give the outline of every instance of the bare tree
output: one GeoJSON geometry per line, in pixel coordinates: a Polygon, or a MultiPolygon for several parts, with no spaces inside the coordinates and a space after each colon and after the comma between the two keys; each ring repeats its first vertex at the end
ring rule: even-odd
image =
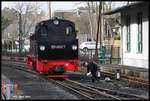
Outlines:
{"type": "Polygon", "coordinates": [[[23,3],[17,3],[16,6],[15,6],[18,12],[18,14],[19,22],[18,20],[19,26],[19,51],[21,54],[22,48],[22,33],[23,35],[22,30],[22,15],[24,7],[23,3]]]}
{"type": "Polygon", "coordinates": [[[91,39],[94,40],[96,35],[97,24],[98,20],[98,2],[87,2],[87,6],[89,11],[88,12],[89,17],[90,29],[90,33],[91,31],[90,35],[91,33],[91,39]]]}
{"type": "Polygon", "coordinates": [[[88,14],[89,16],[90,29],[91,40],[93,41],[93,27],[92,24],[93,26],[92,21],[92,16],[93,16],[91,11],[91,7],[89,2],[87,2],[89,10],[88,14]]]}
{"type": "MultiPolygon", "coordinates": [[[[89,29],[88,29],[90,33],[90,36],[92,41],[95,40],[96,40],[96,33],[98,18],[99,6],[99,2],[95,2],[91,1],[90,2],[88,1],[86,2],[83,3],[85,3],[86,7],[85,7],[88,11],[88,15],[89,29]]],[[[81,3],[76,4],[78,5],[82,3],[84,2],[80,2],[81,3]]]]}
{"type": "Polygon", "coordinates": [[[29,32],[32,26],[36,24],[35,23],[39,21],[40,20],[39,17],[38,11],[40,7],[40,5],[39,5],[35,2],[33,3],[29,2],[31,3],[24,2],[20,2],[15,4],[15,8],[18,13],[19,23],[19,42],[20,40],[19,45],[19,52],[21,52],[23,47],[23,41],[25,38],[29,38],[28,35],[29,37],[29,32]]]}
{"type": "Polygon", "coordinates": [[[45,15],[41,13],[39,15],[38,12],[39,8],[40,10],[41,5],[36,2],[32,3],[16,3],[16,7],[15,5],[16,10],[20,13],[18,14],[22,14],[21,15],[22,20],[21,18],[22,22],[22,29],[23,37],[28,36],[30,30],[33,25],[43,19],[41,18],[43,17],[40,17],[45,15]]]}
{"type": "Polygon", "coordinates": [[[104,12],[110,11],[112,8],[112,1],[108,1],[110,2],[104,2],[104,12]]]}

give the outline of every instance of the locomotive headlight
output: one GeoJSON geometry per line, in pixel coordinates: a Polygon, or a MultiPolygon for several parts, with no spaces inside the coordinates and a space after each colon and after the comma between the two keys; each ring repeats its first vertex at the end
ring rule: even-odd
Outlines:
{"type": "Polygon", "coordinates": [[[69,66],[69,64],[64,64],[67,66],[69,66]]]}
{"type": "Polygon", "coordinates": [[[45,50],[45,46],[41,45],[40,48],[41,51],[44,51],[45,50]]]}
{"type": "Polygon", "coordinates": [[[54,20],[53,22],[56,26],[57,24],[58,26],[59,22],[58,20],[54,20]]]}
{"type": "Polygon", "coordinates": [[[77,46],[76,45],[72,45],[72,50],[77,50],[77,46]]]}

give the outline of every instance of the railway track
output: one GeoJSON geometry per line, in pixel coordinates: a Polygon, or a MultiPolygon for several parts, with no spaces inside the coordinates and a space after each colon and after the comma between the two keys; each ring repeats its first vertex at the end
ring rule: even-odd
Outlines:
{"type": "Polygon", "coordinates": [[[117,100],[128,99],[148,99],[146,97],[134,95],[132,94],[128,94],[112,90],[102,88],[96,87],[89,85],[84,85],[81,83],[74,81],[73,81],[69,79],[65,79],[67,84],[70,84],[71,86],[74,85],[74,84],[79,86],[80,88],[78,89],[85,89],[89,91],[87,92],[90,92],[93,97],[93,98],[98,97],[106,97],[104,98],[108,99],[106,98],[111,99],[109,98],[117,100]],[[99,96],[96,96],[97,95],[99,96]]]}
{"type": "MultiPolygon", "coordinates": [[[[149,81],[147,80],[142,79],[135,77],[122,75],[120,76],[120,80],[131,83],[135,84],[139,86],[143,86],[144,87],[149,88],[149,81]]],[[[102,71],[103,74],[107,76],[109,76],[113,78],[115,77],[115,73],[110,72],[106,71],[102,71]]]]}
{"type": "Polygon", "coordinates": [[[118,97],[122,100],[123,98],[123,100],[128,99],[136,99],[134,100],[139,99],[148,99],[148,97],[136,95],[134,94],[130,94],[121,92],[108,89],[96,87],[90,85],[86,85],[89,87],[94,88],[107,93],[108,94],[120,96],[118,97]]]}
{"type": "MultiPolygon", "coordinates": [[[[149,82],[150,81],[146,80],[136,77],[129,76],[123,75],[121,75],[120,80],[134,84],[140,86],[144,87],[149,88],[149,82]]],[[[107,76],[109,76],[113,78],[115,77],[115,73],[107,71],[108,70],[101,70],[101,74],[102,73],[107,76]]],[[[25,63],[25,60],[24,59],[18,60],[18,58],[14,57],[10,59],[7,61],[12,61],[25,63]]],[[[82,71],[80,72],[84,72],[86,71],[82,71]]]]}
{"type": "MultiPolygon", "coordinates": [[[[6,63],[2,65],[9,66],[10,66],[16,69],[21,70],[32,73],[32,74],[36,74],[37,76],[41,76],[42,78],[42,80],[46,81],[50,81],[57,84],[58,85],[60,85],[72,91],[83,98],[91,99],[95,99],[89,96],[92,96],[87,93],[88,92],[94,93],[89,90],[86,90],[87,87],[83,89],[83,88],[75,86],[75,84],[73,87],[73,84],[69,85],[68,84],[70,83],[63,82],[56,80],[58,81],[51,79],[45,77],[47,76],[42,76],[36,72],[26,68],[25,66],[21,66],[16,64],[10,64],[6,63]],[[78,87],[78,91],[77,89],[78,87]],[[82,92],[81,90],[82,88],[82,92]]],[[[104,94],[99,92],[100,95],[101,93],[101,96],[104,95],[102,96],[106,95],[105,96],[113,98],[113,96],[109,95],[104,94]]],[[[118,99],[116,98],[114,97],[114,99],[118,99]]]]}
{"type": "Polygon", "coordinates": [[[113,99],[117,100],[128,99],[149,99],[146,97],[130,94],[127,94],[120,92],[115,91],[107,89],[100,88],[96,88],[92,86],[86,85],[84,85],[78,82],[67,79],[63,80],[64,81],[55,80],[48,78],[45,77],[47,76],[42,76],[38,73],[30,69],[28,69],[24,66],[19,65],[15,64],[3,63],[3,65],[14,67],[16,69],[22,70],[28,72],[36,74],[38,76],[42,77],[43,80],[46,81],[52,82],[69,90],[70,91],[74,92],[75,93],[80,96],[81,96],[81,98],[89,99],[93,100],[94,99],[113,99]]]}
{"type": "Polygon", "coordinates": [[[22,58],[21,59],[16,57],[10,57],[12,58],[8,57],[8,59],[1,59],[7,61],[12,61],[25,63],[27,62],[22,58]]]}
{"type": "MultiPolygon", "coordinates": [[[[59,85],[63,86],[65,88],[69,89],[69,92],[71,90],[72,91],[83,98],[84,99],[88,99],[92,100],[99,99],[110,99],[121,100],[119,98],[109,94],[107,94],[101,91],[94,88],[88,87],[78,82],[67,79],[63,80],[65,81],[60,81],[56,80],[58,81],[52,81],[58,84],[59,85]]],[[[53,79],[49,79],[50,81],[53,79]]]]}

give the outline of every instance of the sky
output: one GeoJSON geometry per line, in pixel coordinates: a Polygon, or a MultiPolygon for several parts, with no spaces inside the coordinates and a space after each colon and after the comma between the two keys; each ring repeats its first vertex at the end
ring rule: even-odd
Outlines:
{"type": "MultiPolygon", "coordinates": [[[[76,4],[80,3],[76,1],[77,2],[69,2],[65,1],[61,2],[55,1],[56,2],[51,2],[51,10],[52,14],[55,10],[64,10],[75,9],[77,7],[76,4]]],[[[47,15],[48,13],[48,3],[45,1],[41,2],[37,2],[39,3],[43,6],[41,8],[47,15]]],[[[15,4],[14,3],[16,2],[12,2],[8,1],[9,2],[4,1],[6,2],[1,2],[2,4],[2,9],[5,7],[10,7],[10,8],[14,6],[15,4]]]]}
{"type": "MultiPolygon", "coordinates": [[[[52,14],[55,10],[65,10],[76,9],[77,8],[77,4],[79,7],[80,5],[85,6],[84,4],[79,4],[81,1],[69,1],[71,2],[65,1],[52,1],[51,4],[51,10],[52,14]]],[[[3,1],[1,2],[2,6],[1,5],[2,9],[5,7],[10,7],[8,8],[14,7],[15,3],[19,2],[18,1],[14,2],[16,1],[13,2],[9,1],[3,1]]],[[[44,1],[43,2],[41,1],[37,3],[40,3],[42,5],[41,10],[43,10],[47,16],[48,14],[48,2],[44,1]]],[[[119,4],[123,4],[119,2],[115,2],[117,3],[116,6],[117,7],[121,5],[119,4]]],[[[29,1],[23,1],[26,2],[31,2],[29,1]]]]}

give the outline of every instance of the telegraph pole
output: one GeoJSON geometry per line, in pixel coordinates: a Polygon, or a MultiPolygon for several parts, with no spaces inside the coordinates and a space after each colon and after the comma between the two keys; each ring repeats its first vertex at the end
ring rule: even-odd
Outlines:
{"type": "Polygon", "coordinates": [[[21,13],[19,13],[19,23],[18,21],[19,25],[19,51],[21,54],[22,48],[22,24],[21,13]]]}
{"type": "Polygon", "coordinates": [[[51,19],[51,4],[49,0],[48,4],[48,8],[49,14],[49,19],[51,19]]]}
{"type": "Polygon", "coordinates": [[[102,24],[101,19],[101,15],[102,11],[101,13],[102,7],[102,1],[100,2],[99,15],[99,21],[100,19],[99,26],[100,38],[100,49],[102,45],[102,36],[101,25],[102,25],[101,22],[102,24]]]}

